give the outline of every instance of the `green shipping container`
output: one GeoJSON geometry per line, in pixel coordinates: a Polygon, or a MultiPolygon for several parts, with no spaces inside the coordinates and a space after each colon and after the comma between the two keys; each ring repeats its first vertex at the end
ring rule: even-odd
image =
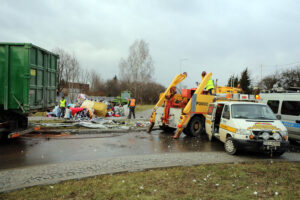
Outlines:
{"type": "Polygon", "coordinates": [[[29,113],[29,112],[45,110],[55,106],[56,100],[57,76],[57,65],[58,55],[36,46],[32,44],[18,43],[0,43],[0,110],[8,110],[15,111],[19,113],[29,113]]]}

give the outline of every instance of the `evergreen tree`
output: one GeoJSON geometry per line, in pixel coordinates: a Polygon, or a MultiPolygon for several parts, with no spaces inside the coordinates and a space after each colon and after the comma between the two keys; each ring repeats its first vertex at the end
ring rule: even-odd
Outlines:
{"type": "Polygon", "coordinates": [[[242,70],[240,81],[239,80],[240,86],[245,94],[251,94],[251,86],[250,88],[251,82],[249,74],[247,67],[243,72],[242,70]]]}
{"type": "Polygon", "coordinates": [[[238,79],[237,75],[236,77],[233,75],[232,74],[228,80],[227,86],[232,87],[237,87],[238,83],[238,79]]]}

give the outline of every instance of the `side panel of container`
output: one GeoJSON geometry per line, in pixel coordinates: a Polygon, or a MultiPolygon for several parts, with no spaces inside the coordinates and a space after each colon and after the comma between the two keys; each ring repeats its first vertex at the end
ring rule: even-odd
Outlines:
{"type": "Polygon", "coordinates": [[[47,108],[54,107],[56,102],[57,70],[57,56],[45,50],[33,45],[28,44],[0,43],[0,110],[14,110],[22,113],[26,113],[31,111],[46,110],[47,108]]]}
{"type": "Polygon", "coordinates": [[[37,47],[33,46],[30,50],[30,89],[29,94],[30,92],[30,109],[34,110],[38,110],[42,108],[46,109],[47,108],[55,106],[56,100],[56,84],[57,60],[57,56],[49,53],[37,47]]]}
{"type": "Polygon", "coordinates": [[[28,58],[28,52],[29,46],[25,45],[10,45],[6,44],[0,46],[0,68],[1,72],[0,79],[1,86],[0,99],[0,105],[4,105],[2,109],[7,110],[9,109],[14,110],[20,110],[24,112],[28,111],[29,107],[28,96],[29,89],[28,88],[30,75],[29,77],[28,58]]]}
{"type": "Polygon", "coordinates": [[[8,46],[0,45],[0,110],[4,110],[4,108],[7,109],[7,102],[8,84],[8,71],[7,73],[8,67],[8,46]]]}

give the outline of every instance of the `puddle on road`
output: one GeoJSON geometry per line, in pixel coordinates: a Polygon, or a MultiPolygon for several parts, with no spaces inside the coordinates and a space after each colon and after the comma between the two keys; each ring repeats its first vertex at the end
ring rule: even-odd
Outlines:
{"type": "Polygon", "coordinates": [[[207,137],[199,138],[181,137],[177,141],[172,138],[172,134],[159,131],[153,131],[150,135],[145,132],[124,133],[118,136],[111,134],[112,137],[108,137],[103,135],[87,135],[92,138],[83,139],[84,135],[72,136],[72,138],[66,137],[53,138],[31,137],[16,138],[15,140],[10,140],[8,143],[0,145],[0,169],[29,166],[33,165],[55,163],[68,161],[89,160],[120,156],[137,155],[160,153],[181,152],[191,152],[200,151],[204,152],[223,151],[223,144],[219,142],[209,142],[207,137]]]}

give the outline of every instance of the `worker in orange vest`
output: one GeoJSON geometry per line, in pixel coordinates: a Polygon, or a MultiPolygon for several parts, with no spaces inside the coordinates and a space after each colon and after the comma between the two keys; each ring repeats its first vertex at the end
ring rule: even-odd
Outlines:
{"type": "Polygon", "coordinates": [[[130,98],[128,102],[129,112],[128,119],[131,119],[131,115],[132,113],[134,120],[135,118],[135,112],[136,100],[134,98],[130,98]]]}

